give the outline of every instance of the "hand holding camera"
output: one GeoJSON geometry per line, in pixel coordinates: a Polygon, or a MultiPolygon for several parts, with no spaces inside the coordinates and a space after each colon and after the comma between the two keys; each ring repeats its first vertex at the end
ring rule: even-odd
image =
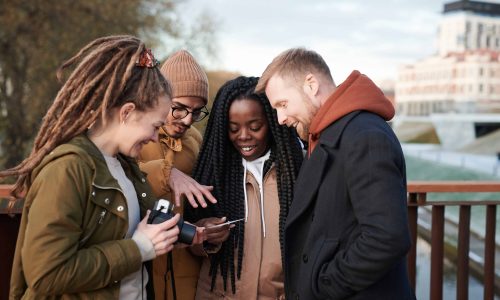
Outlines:
{"type": "Polygon", "coordinates": [[[147,222],[150,216],[151,211],[148,211],[145,217],[138,225],[136,230],[142,232],[153,244],[156,256],[159,256],[168,252],[172,250],[174,246],[178,239],[179,231],[177,224],[180,218],[180,215],[176,215],[167,221],[160,224],[148,224],[147,222]]]}
{"type": "MultiPolygon", "coordinates": [[[[155,206],[149,215],[148,224],[161,224],[170,220],[174,217],[173,208],[174,210],[174,205],[167,200],[163,199],[159,199],[159,200],[155,202],[155,206]]],[[[178,214],[176,214],[175,217],[179,216],[176,224],[179,230],[178,242],[189,245],[191,245],[195,236],[197,232],[197,228],[193,225],[184,221],[182,217],[178,214]]]]}

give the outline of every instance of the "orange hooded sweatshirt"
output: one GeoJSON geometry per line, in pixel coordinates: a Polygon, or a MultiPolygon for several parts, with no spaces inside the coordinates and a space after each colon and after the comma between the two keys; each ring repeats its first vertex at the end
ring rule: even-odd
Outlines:
{"type": "Polygon", "coordinates": [[[308,156],[310,156],[319,140],[321,132],[331,124],[346,115],[354,111],[361,110],[368,111],[377,114],[387,121],[393,118],[395,111],[394,107],[390,101],[376,85],[365,75],[355,69],[342,84],[338,86],[334,92],[329,97],[325,103],[320,108],[312,120],[309,130],[309,141],[308,156]]]}

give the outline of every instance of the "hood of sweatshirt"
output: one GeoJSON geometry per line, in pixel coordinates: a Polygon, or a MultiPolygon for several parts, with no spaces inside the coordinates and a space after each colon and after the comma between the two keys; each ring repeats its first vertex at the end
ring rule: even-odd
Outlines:
{"type": "Polygon", "coordinates": [[[317,144],[319,140],[321,132],[330,125],[344,116],[352,112],[359,110],[368,111],[377,114],[387,121],[393,118],[395,113],[394,106],[378,87],[365,75],[355,69],[342,84],[340,84],[321,107],[313,118],[309,130],[309,145],[308,154],[310,155],[317,144]]]}

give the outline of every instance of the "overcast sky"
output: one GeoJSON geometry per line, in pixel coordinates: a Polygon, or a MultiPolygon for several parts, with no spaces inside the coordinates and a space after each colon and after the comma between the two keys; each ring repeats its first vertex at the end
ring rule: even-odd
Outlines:
{"type": "Polygon", "coordinates": [[[230,71],[237,71],[245,75],[259,76],[271,60],[282,51],[292,47],[302,46],[316,51],[321,54],[329,65],[336,83],[342,82],[354,68],[366,74],[378,83],[396,78],[398,67],[436,53],[436,43],[438,23],[442,15],[443,5],[451,0],[279,0],[189,0],[182,11],[184,18],[197,15],[199,11],[204,9],[215,15],[219,22],[217,33],[219,46],[218,61],[201,62],[210,69],[222,69],[230,71]]]}

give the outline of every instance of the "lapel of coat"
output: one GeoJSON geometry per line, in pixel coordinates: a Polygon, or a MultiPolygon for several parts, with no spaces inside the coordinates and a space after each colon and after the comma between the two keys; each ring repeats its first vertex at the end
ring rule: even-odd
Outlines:
{"type": "Polygon", "coordinates": [[[334,162],[335,157],[331,157],[324,147],[336,148],[340,141],[343,131],[349,122],[362,111],[356,111],[348,114],[332,124],[321,133],[320,141],[314,150],[309,159],[304,161],[295,184],[294,191],[294,199],[290,208],[285,227],[288,228],[295,221],[307,210],[308,206],[315,202],[317,191],[322,181],[327,164],[330,167],[334,162]]]}
{"type": "Polygon", "coordinates": [[[327,152],[318,144],[314,150],[310,158],[304,162],[302,166],[294,188],[294,200],[292,203],[286,223],[286,227],[293,223],[307,208],[312,203],[313,203],[322,178],[324,169],[328,158],[327,152]]]}

